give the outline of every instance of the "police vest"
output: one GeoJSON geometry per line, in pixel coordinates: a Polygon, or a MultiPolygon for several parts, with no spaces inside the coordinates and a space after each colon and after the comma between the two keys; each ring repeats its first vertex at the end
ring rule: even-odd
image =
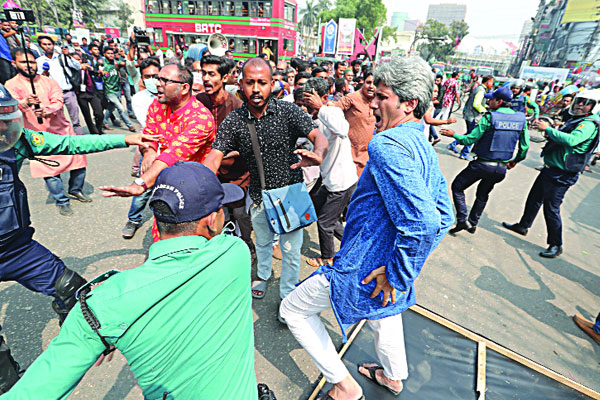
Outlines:
{"type": "Polygon", "coordinates": [[[518,96],[512,99],[510,104],[510,108],[515,111],[517,112],[521,112],[525,113],[526,109],[525,104],[525,96],[522,95],[518,95],[518,96]]]}
{"type": "Polygon", "coordinates": [[[475,145],[473,150],[479,157],[491,160],[496,160],[500,161],[512,159],[514,150],[521,134],[526,123],[525,115],[521,113],[507,114],[496,112],[490,112],[490,129],[484,133],[480,140],[475,145]]]}
{"type": "Polygon", "coordinates": [[[23,232],[31,224],[30,219],[30,213],[28,205],[26,187],[19,178],[15,154],[14,150],[12,149],[0,153],[0,247],[5,245],[23,232]]]}
{"type": "MultiPolygon", "coordinates": [[[[596,117],[588,116],[581,118],[572,118],[565,123],[560,131],[567,133],[571,133],[578,126],[585,121],[593,121],[596,125],[596,130],[595,137],[588,149],[583,153],[570,153],[565,156],[565,171],[573,173],[578,173],[583,171],[593,155],[596,148],[600,141],[600,120],[596,117]]],[[[556,143],[549,139],[547,143],[542,150],[541,156],[542,156],[552,149],[561,145],[556,143]]]]}

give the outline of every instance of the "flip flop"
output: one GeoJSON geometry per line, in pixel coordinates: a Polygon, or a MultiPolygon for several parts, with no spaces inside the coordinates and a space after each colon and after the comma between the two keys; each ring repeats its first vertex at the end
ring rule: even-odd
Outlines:
{"type": "Polygon", "coordinates": [[[318,258],[307,258],[306,263],[310,266],[314,268],[319,268],[322,264],[318,262],[318,258]]]}
{"type": "Polygon", "coordinates": [[[401,393],[400,391],[396,391],[378,381],[376,377],[376,371],[379,370],[383,370],[383,367],[377,365],[375,366],[368,367],[361,365],[357,365],[357,369],[358,373],[362,375],[364,377],[371,380],[378,385],[383,387],[387,389],[389,391],[396,396],[397,396],[401,393]],[[361,367],[365,369],[369,372],[370,377],[365,375],[358,369],[361,367]]]}
{"type": "Polygon", "coordinates": [[[264,298],[266,294],[267,282],[268,281],[261,280],[257,280],[252,282],[251,289],[251,293],[253,298],[260,299],[264,298]],[[258,295],[254,293],[254,291],[258,291],[262,292],[262,295],[258,295]]]}

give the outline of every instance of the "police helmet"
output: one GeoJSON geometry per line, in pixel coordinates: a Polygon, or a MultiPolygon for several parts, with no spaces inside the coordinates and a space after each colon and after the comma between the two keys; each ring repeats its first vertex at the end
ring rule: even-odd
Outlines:
{"type": "Polygon", "coordinates": [[[600,89],[592,89],[590,90],[584,90],[578,93],[573,100],[572,104],[570,105],[569,112],[572,116],[584,116],[590,114],[595,114],[600,112],[600,89]],[[590,104],[593,104],[589,112],[585,112],[582,108],[590,104]]]}
{"type": "Polygon", "coordinates": [[[525,85],[525,81],[522,79],[516,79],[511,82],[511,88],[517,87],[522,89],[525,85]]]}
{"type": "Polygon", "coordinates": [[[18,141],[23,129],[23,119],[22,114],[18,107],[18,102],[15,100],[4,86],[0,83],[0,152],[3,152],[12,148],[18,141]]]}

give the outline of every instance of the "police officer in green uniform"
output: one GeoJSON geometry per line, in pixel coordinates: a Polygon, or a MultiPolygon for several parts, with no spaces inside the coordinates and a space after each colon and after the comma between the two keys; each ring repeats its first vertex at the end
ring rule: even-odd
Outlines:
{"type": "Polygon", "coordinates": [[[501,87],[493,92],[485,94],[485,98],[489,99],[488,106],[492,111],[483,116],[476,127],[468,135],[459,135],[448,129],[441,129],[441,135],[455,138],[460,144],[467,145],[475,143],[473,151],[477,155],[477,159],[470,162],[468,166],[456,176],[451,186],[453,199],[457,214],[457,225],[448,232],[455,234],[463,230],[474,233],[479,220],[488,200],[489,194],[496,184],[502,181],[505,177],[507,169],[513,168],[519,162],[525,158],[529,147],[529,135],[524,114],[513,110],[508,107],[512,99],[511,90],[506,87],[501,87]],[[464,191],[479,180],[475,201],[468,216],[464,191]],[[519,148],[516,157],[512,157],[518,142],[519,148]]]}
{"type": "Polygon", "coordinates": [[[504,227],[522,235],[526,235],[542,205],[547,229],[547,250],[541,252],[540,256],[548,258],[554,258],[562,254],[562,222],[560,214],[560,207],[567,190],[576,183],[579,176],[592,156],[595,149],[598,145],[599,139],[600,118],[597,114],[600,110],[600,89],[582,91],[575,97],[570,110],[572,118],[563,125],[561,131],[551,127],[547,121],[539,121],[537,125],[539,130],[543,131],[548,140],[542,152],[544,166],[530,190],[521,219],[517,224],[502,223],[504,227]]]}
{"type": "MultiPolygon", "coordinates": [[[[536,102],[523,93],[525,86],[525,82],[521,79],[517,79],[511,83],[511,88],[513,95],[513,97],[510,104],[510,108],[515,111],[524,113],[526,115],[527,108],[533,109],[534,115],[534,120],[537,121],[539,117],[539,107],[536,102]]],[[[529,90],[532,88],[528,88],[529,90]]]]}
{"type": "Polygon", "coordinates": [[[136,377],[145,399],[256,400],[258,396],[254,368],[254,342],[252,300],[250,288],[250,251],[242,240],[232,235],[222,234],[224,221],[223,205],[243,199],[244,191],[234,184],[221,184],[215,174],[204,165],[194,162],[180,162],[162,171],[156,181],[150,205],[156,219],[161,240],[151,245],[147,261],[141,266],[123,271],[109,271],[82,287],[78,293],[79,302],[69,314],[58,335],[28,369],[20,380],[1,400],[66,399],[74,389],[87,370],[115,348],[122,352],[136,377]]]}
{"type": "MultiPolygon", "coordinates": [[[[26,189],[18,175],[20,169],[25,158],[36,159],[36,156],[60,154],[84,154],[133,145],[147,145],[142,142],[143,138],[150,140],[151,136],[141,134],[128,136],[114,135],[98,137],[89,135],[81,136],[65,136],[33,131],[23,128],[22,115],[17,102],[1,84],[0,87],[0,281],[16,281],[31,290],[55,297],[52,305],[59,317],[59,323],[63,322],[67,314],[76,302],[75,291],[86,282],[79,274],[67,268],[59,258],[32,238],[34,230],[31,226],[26,189]]],[[[19,368],[0,335],[0,394],[12,386],[18,378],[19,368]]],[[[43,163],[49,160],[37,159],[43,163]]]]}

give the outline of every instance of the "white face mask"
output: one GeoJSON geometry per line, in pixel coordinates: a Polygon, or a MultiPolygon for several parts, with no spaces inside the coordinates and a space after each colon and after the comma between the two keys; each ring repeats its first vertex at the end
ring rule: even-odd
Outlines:
{"type": "Polygon", "coordinates": [[[155,78],[149,78],[147,79],[143,79],[144,85],[149,92],[153,94],[157,94],[157,81],[159,81],[155,78]]]}

